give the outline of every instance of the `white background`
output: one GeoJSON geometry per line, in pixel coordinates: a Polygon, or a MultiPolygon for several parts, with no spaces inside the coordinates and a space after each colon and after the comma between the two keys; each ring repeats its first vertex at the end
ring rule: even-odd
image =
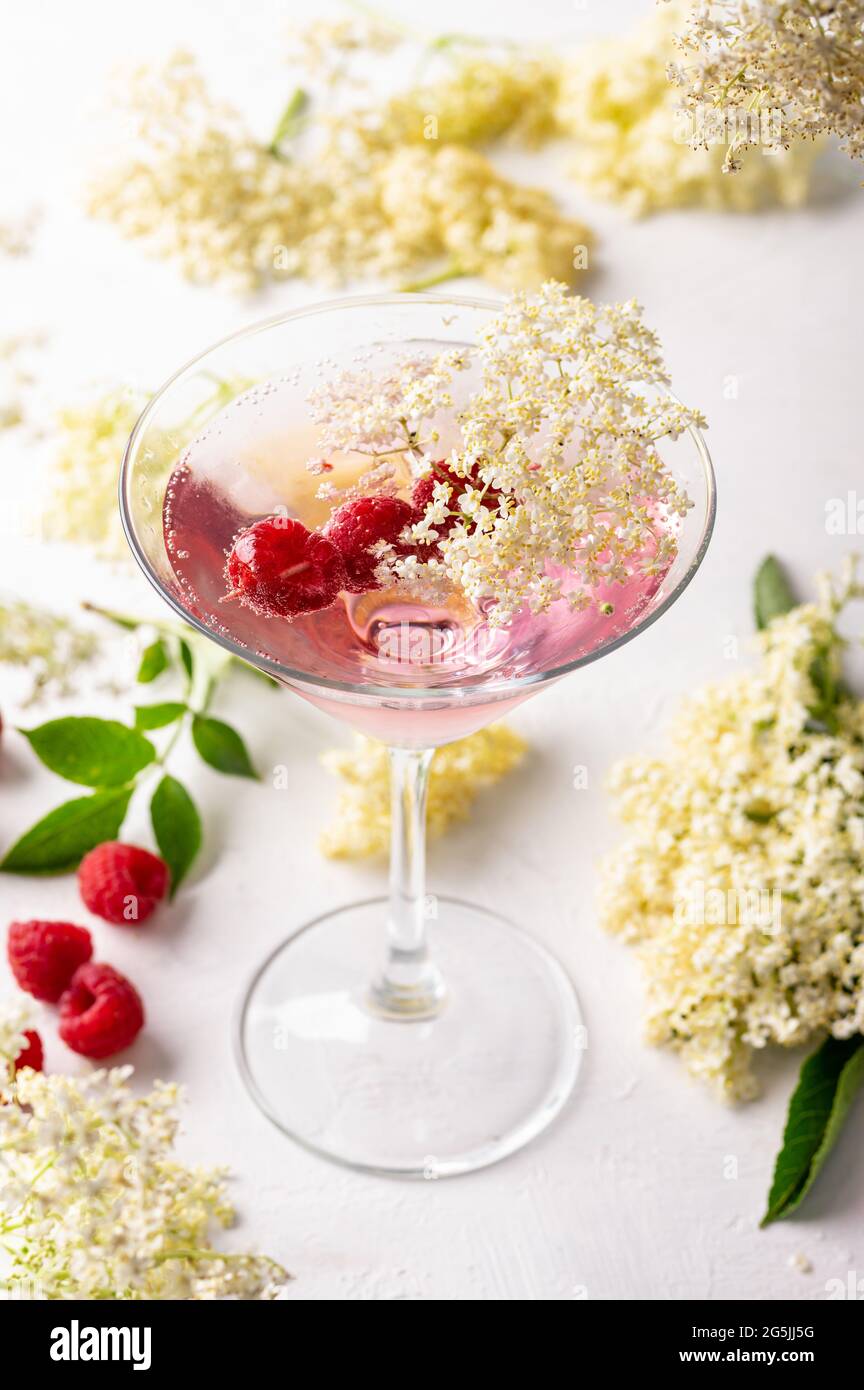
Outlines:
{"type": "MultiPolygon", "coordinates": [[[[523,707],[513,722],[532,740],[531,760],[431,855],[431,887],[505,909],[557,952],[579,988],[589,1027],[588,1055],[574,1101],[554,1129],[515,1159],[470,1178],[411,1186],[350,1175],[300,1152],[267,1124],[243,1093],[230,1056],[229,1017],[245,975],[283,935],[322,909],[381,888],[382,867],[334,865],[320,858],[315,839],[337,791],[316,760],[346,733],[296,700],[235,680],[217,710],[247,731],[260,767],[290,766],[292,791],[225,780],[192,762],[178,766],[207,814],[207,848],[193,883],[140,936],[91,921],[100,954],[128,972],[145,995],[150,1027],[133,1055],[141,1076],[170,1076],[189,1086],[184,1154],[232,1166],[241,1226],[231,1239],[269,1251],[295,1271],[297,1299],[824,1299],[827,1281],[864,1268],[861,1106],[801,1217],[762,1233],[757,1228],[799,1056],[764,1058],[765,1099],[739,1110],[725,1109],[690,1081],[675,1058],[646,1048],[641,1039],[642,994],[635,959],[598,929],[593,902],[596,859],[615,839],[601,782],[615,756],[658,743],[678,697],[689,685],[731,673],[727,638],[738,635],[745,661],[752,571],[768,548],[783,556],[803,588],[814,570],[837,562],[854,540],[825,534],[825,501],[860,486],[862,284],[860,270],[864,198],[848,165],[828,161],[810,210],[749,216],[679,213],[637,223],[585,199],[550,154],[509,163],[550,186],[599,230],[600,265],[589,290],[598,299],[639,298],[662,338],[679,395],[706,411],[721,496],[717,535],[700,575],[673,611],[635,642],[523,707]],[[573,765],[588,765],[590,789],[572,790],[573,765]],[[738,1180],[723,1178],[729,1156],[738,1158],[738,1180]],[[809,1274],[789,1263],[800,1252],[813,1263],[809,1274]]],[[[266,128],[285,99],[278,52],[285,20],[322,12],[319,6],[153,0],[141,12],[103,0],[80,4],[20,4],[0,52],[0,117],[4,134],[0,213],[38,200],[46,213],[32,257],[0,264],[1,334],[39,325],[49,330],[48,395],[59,404],[90,380],[153,385],[211,339],[287,305],[323,297],[320,286],[288,285],[246,298],[188,287],[174,270],[81,216],[77,199],[93,138],[90,116],[116,60],[164,56],[180,43],[198,50],[223,91],[251,107],[266,128]]],[[[411,16],[421,26],[572,39],[625,27],[651,0],[582,5],[439,0],[433,16],[411,16]]],[[[110,574],[69,549],[40,548],[3,536],[0,585],[65,607],[87,597],[144,607],[152,602],[141,578],[110,574]]],[[[65,792],[8,731],[0,761],[0,838],[7,843],[65,792]]],[[[0,883],[2,917],[61,916],[87,922],[72,880],[8,879],[0,883]]],[[[5,442],[0,472],[3,502],[32,485],[40,455],[5,442]]],[[[48,1064],[68,1067],[69,1053],[52,1038],[48,1064]]],[[[390,12],[412,15],[405,0],[390,12]]]]}

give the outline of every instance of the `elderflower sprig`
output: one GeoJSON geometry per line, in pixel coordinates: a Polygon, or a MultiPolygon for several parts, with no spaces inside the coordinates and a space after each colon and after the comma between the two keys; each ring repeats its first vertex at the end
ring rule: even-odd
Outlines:
{"type": "MultiPolygon", "coordinates": [[[[136,1098],[130,1089],[131,1066],[77,1078],[36,1073],[27,1067],[6,1082],[0,1107],[0,1240],[9,1260],[0,1285],[14,1296],[18,1292],[49,1299],[269,1299],[277,1296],[290,1277],[280,1264],[268,1257],[222,1251],[214,1243],[214,1231],[231,1225],[235,1214],[228,1200],[224,1169],[189,1168],[175,1157],[180,1089],[158,1081],[149,1094],[136,1098]]],[[[19,1016],[8,1014],[0,1020],[0,1052],[5,1057],[22,1051],[19,1016]]]]}
{"type": "Polygon", "coordinates": [[[864,159],[864,123],[861,116],[864,99],[864,6],[857,0],[711,0],[711,4],[699,1],[683,19],[677,41],[680,59],[670,65],[669,76],[686,108],[694,112],[733,111],[750,118],[736,122],[736,133],[724,166],[728,173],[742,169],[741,152],[759,142],[759,114],[772,109],[779,114],[780,142],[785,148],[821,136],[837,136],[841,147],[852,159],[864,159]]]}
{"type": "Polygon", "coordinates": [[[625,34],[589,41],[563,57],[555,112],[559,134],[569,139],[573,153],[569,165],[572,177],[592,195],[619,204],[634,216],[687,205],[742,213],[770,204],[795,207],[806,199],[815,146],[801,143],[788,150],[775,144],[768,157],[750,159],[736,179],[724,177],[724,158],[728,151],[714,146],[707,148],[689,141],[690,130],[682,119],[680,89],[670,85],[668,71],[676,34],[685,29],[689,0],[658,4],[625,34]]]}
{"type": "MultiPolygon", "coordinates": [[[[864,593],[852,561],[837,580],[821,579],[818,601],[781,611],[790,601],[772,604],[765,617],[776,614],[759,637],[760,663],[755,669],[690,696],[675,719],[668,751],[659,757],[628,759],[614,767],[610,784],[617,814],[630,836],[610,857],[602,874],[601,911],[605,928],[637,944],[648,982],[648,1040],[673,1046],[691,1072],[731,1099],[750,1099],[757,1089],[752,1067],[753,1053],[770,1044],[795,1046],[827,1033],[839,1041],[864,1033],[864,703],[847,692],[839,668],[844,644],[836,625],[847,604],[864,593]]],[[[762,586],[777,570],[760,570],[762,586]]]]}
{"type": "Polygon", "coordinates": [[[566,285],[548,281],[536,295],[518,294],[486,324],[472,352],[450,352],[422,361],[413,355],[382,380],[349,372],[312,396],[312,411],[321,428],[321,449],[355,450],[388,461],[396,487],[399,465],[409,476],[426,474],[436,458],[441,417],[454,412],[454,375],[473,365],[480,382],[454,415],[460,439],[445,461],[447,475],[433,485],[433,497],[408,537],[419,549],[408,558],[382,554],[381,579],[430,595],[453,586],[483,607],[491,625],[507,623],[523,605],[540,614],[561,598],[575,611],[591,606],[597,586],[623,583],[633,576],[663,574],[676,554],[676,525],[692,504],[661,458],[657,444],[704,422],[700,414],[672,399],[657,337],[643,322],[636,302],[602,307],[568,294],[566,285]]]}
{"type": "Polygon", "coordinates": [[[17,1059],[28,1046],[28,1040],[25,1035],[27,1029],[31,1027],[33,1010],[28,1000],[16,999],[12,1001],[5,1001],[0,1008],[0,1088],[1,1104],[10,1098],[10,1088],[14,1083],[16,1070],[15,1065],[17,1059]]]}

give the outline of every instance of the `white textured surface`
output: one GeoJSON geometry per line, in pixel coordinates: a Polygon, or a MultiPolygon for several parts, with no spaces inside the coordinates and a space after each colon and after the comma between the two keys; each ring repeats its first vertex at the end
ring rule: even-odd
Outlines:
{"type": "MultiPolygon", "coordinates": [[[[634,959],[598,930],[592,905],[596,856],[614,840],[600,784],[613,757],[656,739],[682,688],[729,671],[726,638],[750,632],[749,576],[768,547],[785,557],[801,582],[855,541],[825,535],[825,500],[861,486],[860,259],[864,203],[842,163],[813,210],[751,217],[672,214],[639,225],[567,193],[601,232],[602,266],[590,289],[597,298],[639,297],[662,336],[679,395],[705,409],[719,481],[721,515],[703,572],[676,608],[638,641],[522,708],[515,721],[534,743],[530,764],[483,804],[470,825],[432,851],[431,887],[503,908],[556,950],[579,987],[589,1026],[589,1052],[576,1097],[555,1130],[514,1160],[468,1179],[408,1186],[351,1176],[303,1154],[270,1128],[243,1094],[230,1057],[228,1018],[246,973],[282,935],[327,906],[379,890],[381,870],[327,864],[314,842],[336,790],[315,761],[343,732],[300,702],[236,680],[219,707],[249,733],[261,767],[290,766],[292,792],[228,782],[191,763],[181,768],[207,813],[207,850],[194,884],[140,938],[93,923],[99,950],[139,982],[151,1015],[147,1039],[137,1048],[140,1072],[175,1076],[189,1087],[186,1152],[234,1167],[242,1239],[266,1249],[297,1272],[292,1297],[304,1299],[824,1298],[825,1281],[864,1267],[863,1109],[859,1108],[802,1218],[762,1233],[757,1228],[797,1058],[767,1059],[765,1100],[740,1111],[724,1110],[687,1080],[675,1059],[645,1048],[640,1039],[641,992],[634,959]],[[590,789],[572,791],[573,764],[588,766],[590,789]],[[801,1250],[814,1265],[806,1276],[787,1264],[801,1250]],[[723,1178],[729,1156],[737,1158],[738,1179],[723,1178]]],[[[0,99],[5,136],[0,209],[37,196],[48,213],[34,258],[0,265],[4,332],[39,323],[52,331],[51,387],[58,400],[92,378],[156,383],[193,351],[245,322],[322,294],[311,286],[286,286],[255,299],[197,290],[77,212],[72,195],[84,169],[84,106],[99,96],[110,62],[189,43],[201,49],[236,94],[254,89],[260,110],[276,110],[282,95],[273,53],[286,7],[267,2],[219,8],[193,0],[153,0],[141,23],[104,0],[80,10],[55,0],[16,9],[17,38],[0,51],[0,99]]],[[[623,26],[640,5],[462,4],[438,4],[436,26],[569,35],[623,26]]],[[[78,556],[35,550],[4,536],[1,586],[50,598],[107,597],[106,577],[78,556]]],[[[63,794],[11,733],[1,755],[0,834],[4,843],[63,794]]],[[[0,882],[3,915],[82,916],[73,880],[0,882]]],[[[110,581],[112,601],[149,602],[143,580],[110,581]]],[[[29,465],[3,456],[0,495],[10,497],[29,465]]],[[[58,1066],[69,1056],[54,1042],[48,1060],[58,1066]]],[[[297,18],[319,7],[294,4],[297,18]]]]}

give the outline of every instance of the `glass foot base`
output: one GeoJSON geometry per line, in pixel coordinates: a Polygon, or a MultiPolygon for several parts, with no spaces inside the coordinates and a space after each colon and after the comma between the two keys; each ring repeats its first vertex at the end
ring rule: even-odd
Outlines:
{"type": "Polygon", "coordinates": [[[429,923],[430,950],[447,992],[438,1017],[392,1021],[376,1016],[367,993],[382,952],[387,905],[383,897],[342,908],[311,922],[280,946],[258,970],[241,1005],[236,1034],[237,1057],[245,1082],[259,1107],[283,1132],[315,1153],[353,1168],[389,1175],[432,1179],[473,1171],[510,1155],[543,1131],[564,1106],[578,1073],[584,1049],[584,1030],[577,997],[558,962],[533,940],[498,915],[446,897],[435,900],[439,917],[429,923]]]}

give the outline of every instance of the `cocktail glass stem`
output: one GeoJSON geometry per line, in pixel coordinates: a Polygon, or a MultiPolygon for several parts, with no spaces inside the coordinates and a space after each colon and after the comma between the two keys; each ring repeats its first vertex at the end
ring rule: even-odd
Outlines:
{"type": "Polygon", "coordinates": [[[395,1020],[407,1021],[434,1018],[443,1007],[446,993],[444,982],[428,953],[427,921],[431,915],[425,885],[426,806],[429,774],[434,750],[391,749],[389,753],[391,782],[391,834],[389,898],[384,962],[370,989],[370,1004],[376,1013],[395,1020]]]}

